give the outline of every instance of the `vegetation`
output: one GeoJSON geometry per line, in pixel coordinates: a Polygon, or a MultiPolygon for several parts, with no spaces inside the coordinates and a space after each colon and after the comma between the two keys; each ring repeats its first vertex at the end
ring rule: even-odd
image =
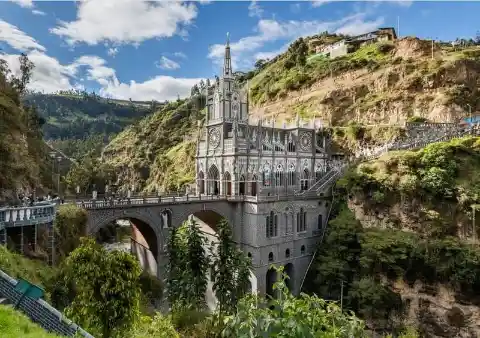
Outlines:
{"type": "Polygon", "coordinates": [[[43,127],[46,139],[56,139],[65,140],[72,139],[79,140],[90,137],[93,135],[106,135],[115,134],[119,132],[125,127],[136,121],[151,112],[150,107],[136,105],[132,103],[128,104],[122,104],[105,99],[99,96],[94,93],[90,94],[85,92],[79,93],[64,92],[64,93],[47,95],[38,93],[30,93],[25,97],[24,102],[29,105],[36,106],[40,115],[45,119],[46,123],[43,127]]]}
{"type": "Polygon", "coordinates": [[[22,255],[9,251],[4,245],[0,245],[0,269],[12,277],[17,278],[21,277],[37,285],[45,287],[49,280],[54,275],[54,269],[41,261],[30,259],[22,255]]]}
{"type": "Polygon", "coordinates": [[[86,236],[86,232],[87,214],[86,210],[72,204],[66,204],[58,206],[56,217],[54,222],[56,243],[56,256],[57,262],[62,260],[67,257],[69,253],[76,249],[80,244],[80,238],[86,236]]]}
{"type": "Polygon", "coordinates": [[[33,323],[24,315],[22,313],[15,310],[10,306],[0,305],[0,336],[3,338],[16,338],[20,337],[25,338],[59,338],[59,336],[46,332],[43,328],[33,323]]]}
{"type": "Polygon", "coordinates": [[[0,164],[0,200],[13,197],[4,195],[21,186],[27,187],[38,186],[43,182],[49,182],[50,173],[46,161],[47,153],[42,141],[41,127],[45,121],[37,115],[35,108],[21,105],[21,98],[24,92],[34,66],[23,53],[19,59],[21,72],[18,78],[12,75],[5,60],[0,60],[0,156],[2,160],[0,164]]]}
{"type": "Polygon", "coordinates": [[[94,239],[85,238],[79,247],[72,252],[67,258],[59,273],[68,287],[72,284],[74,297],[65,310],[67,316],[93,334],[106,338],[117,336],[122,333],[130,331],[140,315],[140,288],[139,279],[141,272],[139,264],[131,254],[118,251],[108,251],[96,243],[94,239]]]}
{"type": "Polygon", "coordinates": [[[447,142],[434,143],[418,151],[402,151],[387,154],[375,161],[365,163],[354,169],[339,181],[339,186],[345,188],[353,200],[361,200],[365,209],[373,212],[400,204],[405,205],[402,209],[408,214],[408,223],[399,219],[399,215],[392,213],[388,216],[390,226],[395,228],[412,227],[419,233],[425,236],[442,238],[446,236],[454,236],[471,233],[472,205],[479,204],[480,189],[479,185],[480,179],[476,173],[480,165],[480,139],[475,137],[460,138],[447,142]]]}

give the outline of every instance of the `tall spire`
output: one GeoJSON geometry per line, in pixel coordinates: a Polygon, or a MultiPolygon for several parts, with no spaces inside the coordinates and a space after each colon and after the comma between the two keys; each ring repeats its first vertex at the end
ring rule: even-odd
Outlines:
{"type": "Polygon", "coordinates": [[[227,33],[227,39],[225,49],[224,63],[223,72],[223,77],[232,77],[233,75],[233,73],[231,63],[231,57],[229,41],[229,33],[227,33]]]}

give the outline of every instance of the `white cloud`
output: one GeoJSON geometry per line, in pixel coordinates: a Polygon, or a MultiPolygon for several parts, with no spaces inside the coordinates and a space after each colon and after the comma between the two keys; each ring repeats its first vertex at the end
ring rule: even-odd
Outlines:
{"type": "Polygon", "coordinates": [[[311,3],[312,3],[312,7],[319,7],[325,4],[332,2],[331,0],[312,0],[311,3]]]}
{"type": "Polygon", "coordinates": [[[118,83],[115,70],[112,68],[106,66],[106,61],[98,56],[88,55],[78,57],[71,66],[77,72],[80,67],[87,67],[87,79],[90,80],[95,81],[102,85],[107,85],[112,82],[114,83],[118,83]]]}
{"type": "Polygon", "coordinates": [[[40,45],[35,39],[27,35],[22,31],[15,26],[8,23],[0,19],[0,42],[5,42],[13,48],[20,51],[25,51],[33,49],[44,51],[46,50],[44,46],[40,45]]]}
{"type": "Polygon", "coordinates": [[[384,23],[384,18],[379,18],[374,21],[365,21],[358,19],[354,20],[335,30],[335,33],[339,34],[352,35],[358,35],[372,31],[376,29],[384,23]]]}
{"type": "Polygon", "coordinates": [[[301,10],[301,4],[299,3],[295,3],[290,5],[290,9],[292,12],[292,13],[296,14],[300,12],[301,10]]]}
{"type": "Polygon", "coordinates": [[[175,52],[174,55],[176,57],[185,59],[188,57],[182,52],[175,52]]]}
{"type": "Polygon", "coordinates": [[[257,17],[261,18],[263,14],[264,10],[261,8],[256,0],[252,0],[248,6],[249,14],[250,17],[257,17]]]}
{"type": "Polygon", "coordinates": [[[10,0],[15,3],[16,3],[22,7],[27,8],[32,8],[34,7],[33,0],[10,0]]]}
{"type": "Polygon", "coordinates": [[[175,100],[177,96],[184,97],[189,96],[192,86],[199,83],[203,79],[197,78],[176,78],[168,76],[157,76],[140,84],[131,80],[129,84],[123,83],[111,83],[101,89],[100,94],[106,96],[110,96],[114,98],[127,100],[131,98],[135,100],[150,100],[154,99],[159,101],[168,100],[175,100]]]}
{"type": "Polygon", "coordinates": [[[164,56],[162,56],[159,61],[155,63],[157,67],[163,69],[168,70],[172,70],[180,68],[180,65],[176,62],[164,56]]]}
{"type": "Polygon", "coordinates": [[[32,9],[32,13],[36,15],[38,15],[45,16],[46,14],[45,12],[38,10],[34,9],[33,11],[32,9]]]}
{"type": "Polygon", "coordinates": [[[107,54],[110,56],[115,57],[115,56],[118,52],[118,48],[116,47],[112,47],[107,50],[107,54]]]}
{"type": "MultiPolygon", "coordinates": [[[[33,70],[31,81],[28,87],[32,90],[49,93],[61,90],[67,90],[73,88],[71,81],[74,77],[76,71],[74,67],[66,66],[59,63],[57,59],[51,57],[39,51],[35,50],[27,54],[30,60],[34,63],[35,67],[33,70]]],[[[19,55],[8,54],[10,55],[1,55],[0,57],[6,60],[13,73],[18,76],[20,72],[19,55]]]]}
{"type": "Polygon", "coordinates": [[[196,4],[176,1],[170,2],[150,2],[134,0],[85,0],[78,3],[77,14],[77,20],[69,22],[60,22],[59,26],[51,29],[52,33],[64,37],[68,43],[72,45],[79,42],[84,42],[90,45],[94,45],[106,41],[119,44],[124,43],[138,44],[147,39],[170,37],[180,33],[185,34],[185,26],[191,24],[198,14],[196,4]]]}
{"type": "MultiPolygon", "coordinates": [[[[292,20],[283,22],[270,19],[263,19],[259,21],[255,30],[257,34],[244,37],[235,42],[230,43],[232,55],[233,69],[246,69],[252,67],[255,61],[255,56],[268,56],[271,58],[273,54],[278,52],[279,50],[269,51],[262,50],[266,44],[278,41],[284,41],[287,47],[292,42],[299,37],[317,34],[324,31],[353,31],[352,24],[356,25],[356,34],[361,34],[378,27],[383,20],[382,18],[375,20],[365,20],[365,14],[361,13],[357,13],[343,18],[339,20],[327,22],[323,21],[296,21],[292,20]]],[[[208,57],[212,59],[217,66],[221,65],[223,61],[224,49],[224,44],[216,44],[210,47],[208,57]]],[[[280,49],[283,51],[287,48],[280,49]]]]}

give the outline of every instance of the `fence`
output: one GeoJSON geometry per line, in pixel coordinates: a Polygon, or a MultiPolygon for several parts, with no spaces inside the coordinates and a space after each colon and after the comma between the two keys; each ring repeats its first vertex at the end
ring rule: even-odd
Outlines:
{"type": "Polygon", "coordinates": [[[0,269],[0,294],[11,302],[15,304],[19,302],[17,306],[19,310],[26,314],[32,321],[37,323],[46,330],[58,334],[58,335],[71,337],[77,335],[88,338],[94,338],[93,336],[68,319],[61,313],[45,301],[41,299],[34,299],[27,296],[23,296],[20,292],[14,289],[18,282],[0,269]]]}

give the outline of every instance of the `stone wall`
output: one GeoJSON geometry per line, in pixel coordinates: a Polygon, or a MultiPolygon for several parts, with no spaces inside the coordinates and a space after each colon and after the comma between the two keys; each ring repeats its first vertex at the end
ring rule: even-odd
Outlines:
{"type": "MultiPolygon", "coordinates": [[[[94,338],[94,337],[79,327],[71,321],[64,317],[65,316],[42,299],[36,300],[28,297],[24,297],[17,308],[24,313],[34,322],[40,325],[46,330],[62,336],[72,336],[77,335],[89,338],[94,338]]],[[[8,300],[15,305],[22,295],[15,289],[17,281],[0,270],[0,295],[8,300]]]]}

